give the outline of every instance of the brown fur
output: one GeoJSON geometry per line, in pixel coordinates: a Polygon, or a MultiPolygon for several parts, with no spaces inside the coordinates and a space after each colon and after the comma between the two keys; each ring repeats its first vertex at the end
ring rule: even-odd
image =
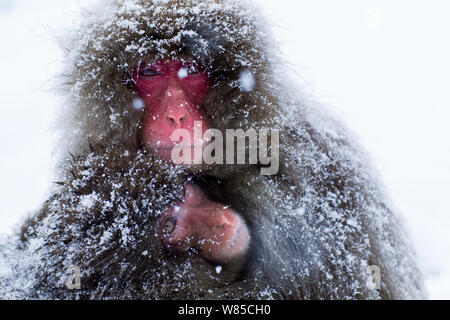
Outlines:
{"type": "MultiPolygon", "coordinates": [[[[76,293],[76,297],[105,298],[238,298],[351,299],[398,299],[423,297],[423,284],[406,236],[397,217],[391,210],[374,172],[368,166],[368,161],[346,129],[314,103],[294,94],[279,80],[281,68],[269,34],[252,10],[237,4],[209,8],[216,1],[170,1],[153,6],[151,1],[137,1],[142,11],[127,8],[122,1],[113,1],[113,13],[106,19],[86,23],[67,47],[74,64],[65,75],[65,85],[70,93],[61,114],[61,134],[66,148],[76,155],[74,162],[67,157],[61,161],[63,186],[37,216],[23,228],[22,239],[25,247],[30,238],[46,236],[44,269],[38,272],[39,284],[48,284],[43,294],[67,298],[67,290],[54,290],[56,278],[44,270],[51,265],[61,275],[67,263],[59,245],[76,238],[81,244],[86,237],[100,244],[87,230],[95,230],[101,236],[110,219],[151,212],[153,218],[132,223],[139,231],[150,230],[144,238],[139,232],[132,237],[138,241],[135,247],[121,248],[120,234],[110,239],[109,249],[98,256],[87,247],[78,247],[79,252],[73,252],[74,263],[85,267],[84,293],[76,293]],[[204,106],[213,121],[213,127],[223,130],[227,128],[275,128],[281,130],[281,168],[276,176],[259,176],[259,166],[216,166],[195,171],[193,179],[207,188],[213,197],[228,203],[243,216],[251,228],[253,249],[245,269],[238,275],[226,270],[220,275],[214,274],[214,267],[198,258],[195,253],[176,258],[163,254],[154,233],[155,217],[173,199],[174,191],[186,177],[184,172],[165,176],[167,167],[160,169],[150,157],[136,165],[149,166],[142,185],[126,187],[127,180],[116,175],[130,169],[140,148],[138,137],[142,113],[130,107],[136,95],[130,88],[131,67],[145,60],[155,61],[168,58],[193,59],[208,67],[214,83],[204,106]],[[52,204],[57,204],[58,210],[64,207],[65,196],[71,192],[71,201],[81,201],[79,197],[95,192],[107,199],[114,180],[125,184],[116,192],[145,203],[147,179],[165,180],[150,190],[160,193],[164,201],[151,201],[138,210],[127,201],[126,214],[111,208],[107,216],[99,215],[100,207],[88,212],[79,213],[72,202],[65,212],[49,211],[52,204]],[[382,271],[382,289],[377,290],[366,288],[368,265],[378,265],[382,271]],[[246,68],[255,76],[256,86],[251,92],[243,92],[238,85],[239,73],[246,68]],[[70,187],[88,167],[97,172],[82,190],[70,187]],[[87,167],[82,166],[90,141],[96,146],[96,160],[87,167]],[[56,219],[59,213],[62,217],[55,230],[46,235],[43,222],[50,216],[56,219]],[[139,254],[145,249],[153,254],[145,259],[139,254]],[[126,150],[132,158],[122,156],[126,150]],[[100,267],[98,262],[109,261],[100,267]],[[34,234],[36,229],[45,234],[34,234]],[[102,172],[108,179],[102,180],[102,172]]],[[[142,175],[133,169],[131,176],[140,179],[142,175]]]]}
{"type": "MultiPolygon", "coordinates": [[[[133,154],[118,154],[112,148],[108,148],[108,158],[94,152],[73,159],[61,187],[44,206],[42,210],[23,225],[21,235],[23,251],[32,239],[44,239],[43,244],[34,254],[39,256],[41,266],[32,271],[37,279],[27,298],[90,299],[163,299],[215,297],[222,298],[227,296],[228,284],[234,282],[239,275],[232,269],[225,267],[219,275],[215,270],[215,266],[199,258],[195,252],[166,252],[157,235],[157,217],[183,194],[184,172],[158,160],[152,160],[150,155],[140,152],[133,154]],[[71,291],[59,283],[69,277],[65,273],[70,265],[77,265],[82,271],[82,290],[71,291]],[[85,202],[93,193],[96,197],[89,206],[85,202]],[[112,205],[105,206],[106,201],[112,205]]],[[[241,297],[248,296],[253,291],[241,288],[241,297]]],[[[242,282],[241,286],[253,288],[258,284],[242,282]]]]}

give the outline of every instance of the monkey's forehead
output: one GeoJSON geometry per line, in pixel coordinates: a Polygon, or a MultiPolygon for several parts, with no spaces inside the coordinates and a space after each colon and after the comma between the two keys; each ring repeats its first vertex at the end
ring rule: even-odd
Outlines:
{"type": "Polygon", "coordinates": [[[154,61],[171,58],[195,60],[212,69],[224,72],[236,70],[242,67],[257,69],[267,63],[265,51],[269,49],[267,32],[260,22],[260,17],[253,8],[245,6],[237,1],[198,0],[182,1],[169,1],[109,0],[101,2],[101,8],[95,7],[88,14],[84,15],[80,26],[66,46],[69,50],[69,59],[76,66],[75,70],[82,74],[89,69],[91,77],[99,81],[100,75],[128,70],[131,66],[143,60],[154,61]]]}

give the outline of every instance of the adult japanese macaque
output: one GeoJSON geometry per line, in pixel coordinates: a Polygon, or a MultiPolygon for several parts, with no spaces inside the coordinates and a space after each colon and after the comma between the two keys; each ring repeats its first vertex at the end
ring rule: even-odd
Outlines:
{"type": "MultiPolygon", "coordinates": [[[[24,224],[15,256],[14,276],[0,279],[9,289],[1,296],[42,298],[237,299],[419,299],[425,297],[422,278],[406,233],[368,159],[345,127],[324,107],[294,90],[265,22],[253,5],[231,0],[110,0],[84,13],[80,29],[64,37],[68,67],[64,73],[63,90],[68,94],[60,113],[61,155],[58,172],[58,186],[44,207],[24,224]],[[269,164],[261,156],[245,164],[200,162],[194,155],[209,146],[203,134],[212,129],[226,136],[228,129],[274,133],[279,131],[279,153],[272,138],[267,152],[279,161],[270,174],[262,174],[269,164]],[[193,161],[176,162],[173,154],[189,155],[193,161]]],[[[257,149],[264,149],[263,139],[259,136],[257,149]]]]}

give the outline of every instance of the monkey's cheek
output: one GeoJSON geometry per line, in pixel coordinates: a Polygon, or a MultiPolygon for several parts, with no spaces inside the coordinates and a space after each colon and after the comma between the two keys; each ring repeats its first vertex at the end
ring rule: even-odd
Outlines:
{"type": "Polygon", "coordinates": [[[226,230],[212,239],[210,239],[199,241],[199,247],[202,257],[207,260],[214,262],[227,264],[237,260],[245,256],[248,252],[250,241],[249,231],[246,225],[242,222],[235,227],[234,229],[226,230]]]}
{"type": "Polygon", "coordinates": [[[225,255],[227,259],[232,259],[246,255],[248,251],[250,244],[250,234],[247,225],[243,222],[241,218],[239,218],[240,222],[235,230],[234,236],[232,240],[228,243],[225,251],[225,255]]]}
{"type": "Polygon", "coordinates": [[[168,234],[164,232],[160,232],[160,239],[163,246],[167,249],[175,251],[186,251],[193,247],[194,239],[188,235],[178,226],[172,233],[168,234]]]}
{"type": "Polygon", "coordinates": [[[172,251],[187,251],[192,247],[187,239],[183,240],[176,240],[166,237],[162,237],[161,240],[162,246],[166,249],[172,251]]]}

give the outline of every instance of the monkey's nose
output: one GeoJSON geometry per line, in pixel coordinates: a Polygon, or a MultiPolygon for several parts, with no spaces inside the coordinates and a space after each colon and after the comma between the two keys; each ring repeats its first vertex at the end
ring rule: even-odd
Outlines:
{"type": "Polygon", "coordinates": [[[163,233],[167,234],[171,234],[174,230],[177,222],[177,219],[174,217],[168,217],[163,221],[162,228],[163,233]]]}
{"type": "Polygon", "coordinates": [[[166,114],[166,118],[174,122],[179,126],[181,125],[182,119],[183,121],[186,117],[187,116],[186,111],[184,107],[176,107],[174,108],[170,108],[166,114]]]}

